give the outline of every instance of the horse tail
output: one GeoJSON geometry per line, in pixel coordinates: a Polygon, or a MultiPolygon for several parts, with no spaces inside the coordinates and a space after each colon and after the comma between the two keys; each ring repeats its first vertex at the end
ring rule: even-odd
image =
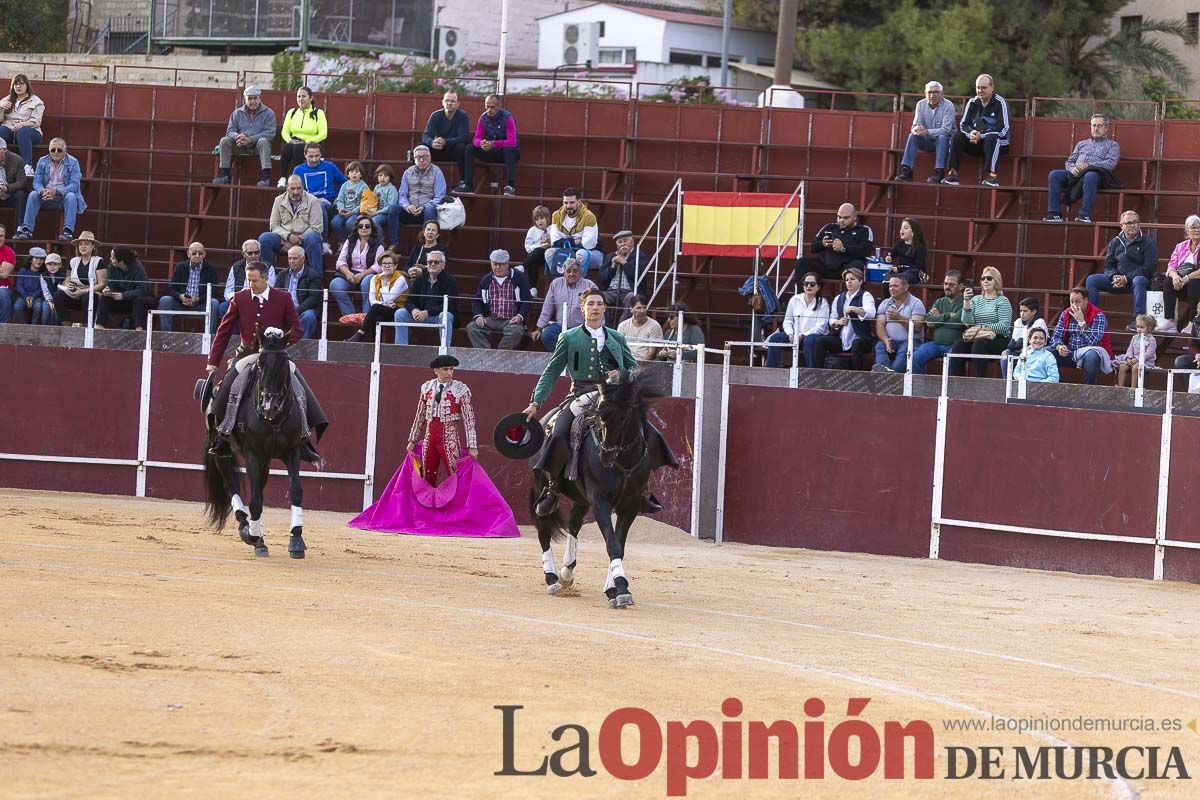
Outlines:
{"type": "Polygon", "coordinates": [[[561,503],[552,516],[548,517],[539,517],[536,512],[536,504],[540,491],[536,484],[531,482],[528,498],[528,505],[530,517],[535,522],[535,526],[541,531],[548,527],[551,542],[562,542],[566,537],[566,522],[562,514],[561,503]]]}
{"type": "Polygon", "coordinates": [[[207,452],[216,441],[216,433],[211,431],[206,435],[204,465],[204,478],[206,494],[205,511],[209,524],[218,530],[224,529],[232,510],[232,498],[229,487],[235,485],[238,480],[233,458],[222,458],[207,452]]]}

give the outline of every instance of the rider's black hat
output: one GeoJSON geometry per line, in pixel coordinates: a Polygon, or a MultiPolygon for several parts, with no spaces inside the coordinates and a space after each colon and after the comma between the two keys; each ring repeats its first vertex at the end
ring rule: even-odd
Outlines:
{"type": "Polygon", "coordinates": [[[449,355],[439,355],[430,362],[429,367],[433,369],[436,369],[444,367],[458,367],[460,362],[456,357],[449,355]]]}
{"type": "Polygon", "coordinates": [[[512,459],[527,459],[537,454],[543,443],[545,435],[542,425],[536,420],[529,421],[524,412],[516,412],[501,419],[494,430],[493,443],[500,454],[512,459]]]}
{"type": "Polygon", "coordinates": [[[194,389],[194,398],[199,401],[203,409],[207,406],[213,394],[213,389],[215,382],[215,372],[211,372],[204,378],[197,380],[194,389]]]}

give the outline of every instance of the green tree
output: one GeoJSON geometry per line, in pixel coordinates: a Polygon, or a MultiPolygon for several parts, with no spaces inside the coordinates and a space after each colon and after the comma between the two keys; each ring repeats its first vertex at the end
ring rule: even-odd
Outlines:
{"type": "Polygon", "coordinates": [[[1122,73],[1128,70],[1150,77],[1158,77],[1185,91],[1191,83],[1190,72],[1182,60],[1169,49],[1168,43],[1173,37],[1187,43],[1191,34],[1182,20],[1173,21],[1148,19],[1139,26],[1121,30],[1102,39],[1082,36],[1059,41],[1052,58],[1066,69],[1074,81],[1073,90],[1078,96],[1089,97],[1113,93],[1121,82],[1122,73]]]}
{"type": "Polygon", "coordinates": [[[65,49],[67,8],[67,0],[0,0],[0,51],[29,53],[44,52],[61,52],[65,49]]]}

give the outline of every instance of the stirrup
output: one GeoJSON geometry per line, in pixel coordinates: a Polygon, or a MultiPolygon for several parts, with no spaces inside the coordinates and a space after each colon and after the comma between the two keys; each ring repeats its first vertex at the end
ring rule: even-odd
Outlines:
{"type": "Polygon", "coordinates": [[[537,499],[535,506],[535,513],[540,517],[545,517],[554,514],[558,507],[559,502],[557,482],[552,480],[548,482],[537,499]]]}
{"type": "Polygon", "coordinates": [[[652,493],[648,493],[641,498],[639,513],[648,514],[653,514],[663,511],[663,506],[652,493]]]}

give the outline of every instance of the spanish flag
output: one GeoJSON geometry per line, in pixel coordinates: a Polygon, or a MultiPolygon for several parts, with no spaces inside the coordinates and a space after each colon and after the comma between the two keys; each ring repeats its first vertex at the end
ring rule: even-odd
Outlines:
{"type": "Polygon", "coordinates": [[[697,192],[683,193],[682,254],[689,255],[753,256],[760,242],[766,237],[762,250],[763,257],[774,258],[781,243],[784,257],[795,258],[799,254],[797,225],[799,214],[798,199],[794,199],[791,206],[785,210],[777,225],[771,227],[791,196],[780,194],[728,192],[697,192]]]}

